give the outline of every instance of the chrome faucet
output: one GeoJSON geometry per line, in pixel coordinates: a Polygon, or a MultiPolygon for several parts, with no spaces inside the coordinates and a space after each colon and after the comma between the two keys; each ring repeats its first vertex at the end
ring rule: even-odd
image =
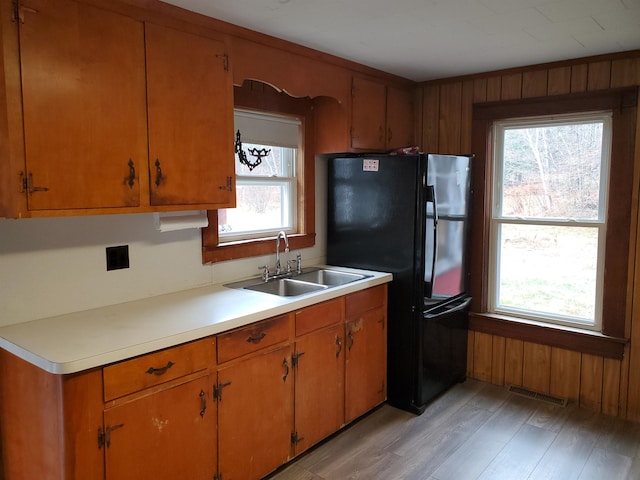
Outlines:
{"type": "Polygon", "coordinates": [[[276,241],[276,257],[275,274],[277,275],[281,273],[280,252],[280,239],[283,238],[285,242],[285,252],[289,252],[289,244],[287,235],[284,231],[280,231],[277,236],[276,241]]]}

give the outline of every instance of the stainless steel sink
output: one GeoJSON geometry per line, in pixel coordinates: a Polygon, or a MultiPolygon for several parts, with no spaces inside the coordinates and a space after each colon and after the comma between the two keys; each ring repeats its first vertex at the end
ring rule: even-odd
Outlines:
{"type": "Polygon", "coordinates": [[[370,277],[369,275],[346,272],[330,269],[312,267],[304,270],[299,274],[294,272],[286,274],[277,278],[270,279],[266,282],[260,278],[255,278],[246,280],[223,285],[229,288],[244,289],[256,291],[279,296],[297,296],[347,284],[348,283],[370,277]]]}
{"type": "Polygon", "coordinates": [[[337,286],[366,278],[367,278],[367,275],[339,271],[327,269],[319,269],[305,272],[304,272],[294,277],[297,279],[328,286],[337,286]]]}
{"type": "Polygon", "coordinates": [[[282,278],[243,287],[241,288],[282,296],[296,296],[328,288],[327,286],[288,278],[282,278]]]}

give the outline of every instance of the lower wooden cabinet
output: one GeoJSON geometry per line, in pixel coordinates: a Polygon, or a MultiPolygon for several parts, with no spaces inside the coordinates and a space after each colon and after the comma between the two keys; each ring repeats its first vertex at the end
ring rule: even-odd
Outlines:
{"type": "Polygon", "coordinates": [[[262,477],[284,463],[290,458],[291,444],[291,430],[293,415],[293,372],[291,368],[291,347],[287,345],[267,353],[255,355],[218,370],[218,382],[216,388],[218,404],[218,436],[219,454],[218,478],[225,480],[240,480],[257,479],[262,477]]]}
{"type": "Polygon", "coordinates": [[[346,333],[345,390],[345,421],[349,422],[362,415],[386,399],[386,325],[387,317],[386,286],[365,290],[346,297],[347,316],[345,329],[346,333]]]}
{"type": "Polygon", "coordinates": [[[147,480],[170,479],[211,480],[216,473],[216,403],[212,401],[210,376],[206,375],[130,400],[104,411],[103,446],[105,454],[106,478],[110,480],[147,480]]]}
{"type": "Polygon", "coordinates": [[[295,455],[299,454],[341,428],[344,424],[344,324],[339,324],[314,332],[296,340],[294,357],[295,379],[295,413],[293,445],[295,455]]]}
{"type": "Polygon", "coordinates": [[[146,480],[171,479],[210,480],[255,480],[266,475],[386,399],[386,285],[364,290],[224,333],[73,375],[52,375],[0,348],[0,480],[146,480]]]}

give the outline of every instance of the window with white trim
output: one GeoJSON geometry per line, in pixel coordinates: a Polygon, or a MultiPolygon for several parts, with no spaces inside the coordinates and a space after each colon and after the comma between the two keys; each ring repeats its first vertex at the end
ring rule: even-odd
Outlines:
{"type": "Polygon", "coordinates": [[[240,132],[241,148],[250,166],[241,161],[241,153],[237,151],[235,160],[236,176],[236,208],[218,210],[218,230],[221,243],[275,235],[280,231],[291,233],[297,232],[297,179],[299,152],[302,147],[302,121],[297,117],[265,113],[241,109],[236,109],[234,113],[235,132],[240,132]]]}
{"type": "Polygon", "coordinates": [[[493,179],[490,230],[490,259],[488,309],[494,313],[594,330],[600,329],[602,318],[602,300],[605,252],[606,220],[611,142],[611,114],[599,112],[575,115],[504,120],[493,124],[493,179]]]}

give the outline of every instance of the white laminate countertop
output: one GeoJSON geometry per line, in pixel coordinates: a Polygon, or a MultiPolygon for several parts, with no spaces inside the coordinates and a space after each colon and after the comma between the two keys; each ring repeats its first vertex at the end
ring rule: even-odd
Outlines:
{"type": "Polygon", "coordinates": [[[329,267],[338,270],[368,274],[367,278],[336,287],[295,297],[284,297],[248,290],[227,288],[220,284],[192,289],[110,306],[0,327],[0,347],[51,373],[68,374],[104,365],[208,336],[374,286],[390,282],[392,274],[339,267],[329,267]]]}

